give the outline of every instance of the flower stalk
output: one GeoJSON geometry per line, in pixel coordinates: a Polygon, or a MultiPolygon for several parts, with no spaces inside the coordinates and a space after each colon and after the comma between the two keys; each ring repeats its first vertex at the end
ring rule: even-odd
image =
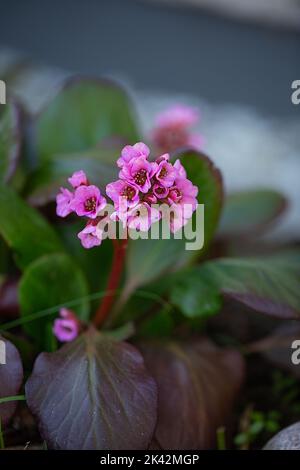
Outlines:
{"type": "Polygon", "coordinates": [[[94,325],[98,328],[102,326],[108,317],[114,302],[116,296],[116,292],[118,288],[120,282],[124,264],[128,242],[127,236],[125,239],[117,240],[113,240],[113,244],[114,248],[113,256],[112,265],[107,284],[106,289],[106,293],[94,317],[93,321],[94,325]]]}

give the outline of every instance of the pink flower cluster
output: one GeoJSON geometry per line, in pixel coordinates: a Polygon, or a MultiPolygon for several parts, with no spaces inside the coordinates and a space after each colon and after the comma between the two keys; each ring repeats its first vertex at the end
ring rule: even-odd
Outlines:
{"type": "MultiPolygon", "coordinates": [[[[119,180],[106,185],[106,194],[113,201],[114,211],[111,215],[109,220],[122,222],[124,227],[141,231],[148,231],[151,225],[163,216],[162,205],[166,205],[170,210],[170,228],[173,233],[188,222],[197,206],[197,198],[198,189],[187,177],[185,170],[178,159],[173,165],[169,160],[169,154],[163,154],[154,161],[149,160],[150,150],[144,143],[140,142],[132,146],[128,145],[124,147],[117,162],[119,169],[119,180]]],[[[74,191],[62,187],[57,197],[57,214],[63,218],[74,211],[78,216],[88,217],[87,225],[78,235],[84,248],[90,248],[101,244],[103,231],[98,223],[103,219],[100,214],[106,206],[107,202],[97,187],[90,184],[84,172],[79,170],[68,179],[74,191]]]]}
{"type": "Polygon", "coordinates": [[[152,139],[158,149],[163,152],[171,152],[183,147],[190,147],[196,150],[201,150],[203,147],[204,140],[201,134],[191,132],[190,128],[199,121],[199,114],[197,110],[188,106],[180,105],[176,105],[162,112],[157,116],[154,128],[152,132],[152,139]]]}
{"type": "Polygon", "coordinates": [[[59,341],[63,342],[67,342],[71,341],[77,337],[81,328],[80,322],[73,311],[65,308],[60,308],[60,317],[62,318],[57,318],[54,322],[53,328],[53,332],[59,341]]]}
{"type": "Polygon", "coordinates": [[[81,170],[74,173],[68,180],[74,190],[73,192],[65,188],[61,188],[59,193],[56,198],[57,206],[57,215],[61,217],[65,217],[74,211],[79,216],[89,217],[89,220],[86,226],[78,235],[79,238],[82,244],[85,248],[90,248],[101,244],[102,236],[101,230],[98,227],[99,220],[98,215],[104,208],[106,205],[106,199],[102,196],[99,188],[90,184],[84,172],[81,170]]]}
{"type": "Polygon", "coordinates": [[[173,165],[169,160],[169,154],[163,154],[153,162],[148,160],[151,151],[144,143],[140,142],[132,146],[128,145],[122,151],[121,156],[117,162],[120,169],[119,175],[120,179],[107,185],[106,193],[114,201],[115,211],[112,216],[115,220],[119,220],[129,228],[147,232],[152,224],[160,219],[162,214],[158,207],[165,203],[170,209],[171,216],[170,223],[172,232],[177,230],[188,221],[197,206],[197,197],[198,189],[187,177],[185,170],[178,159],[173,165]]]}

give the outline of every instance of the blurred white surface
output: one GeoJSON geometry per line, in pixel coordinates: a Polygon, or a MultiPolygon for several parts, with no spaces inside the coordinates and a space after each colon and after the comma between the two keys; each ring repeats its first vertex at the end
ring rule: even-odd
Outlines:
{"type": "Polygon", "coordinates": [[[180,5],[183,6],[190,5],[208,10],[239,19],[254,21],[261,23],[269,23],[277,26],[286,27],[290,27],[300,31],[300,5],[299,0],[148,0],[146,1],[167,3],[176,6],[180,5]]]}

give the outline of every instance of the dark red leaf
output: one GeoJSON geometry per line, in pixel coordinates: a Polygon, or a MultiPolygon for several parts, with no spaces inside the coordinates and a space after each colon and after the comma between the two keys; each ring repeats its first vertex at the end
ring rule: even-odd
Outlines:
{"type": "Polygon", "coordinates": [[[240,354],[233,350],[220,350],[208,341],[201,341],[188,344],[170,343],[166,344],[150,343],[142,345],[142,349],[147,367],[157,381],[158,387],[158,422],[155,434],[156,442],[164,449],[180,450],[189,449],[208,449],[214,445],[217,427],[223,424],[230,411],[244,375],[244,363],[240,354]]]}
{"type": "Polygon", "coordinates": [[[91,328],[73,342],[65,345],[54,353],[41,353],[36,362],[33,372],[26,385],[26,394],[29,408],[38,419],[42,436],[46,441],[50,449],[101,449],[105,450],[146,449],[152,439],[157,417],[157,395],[156,384],[146,370],[142,356],[133,346],[123,342],[118,342],[102,334],[91,328]]]}

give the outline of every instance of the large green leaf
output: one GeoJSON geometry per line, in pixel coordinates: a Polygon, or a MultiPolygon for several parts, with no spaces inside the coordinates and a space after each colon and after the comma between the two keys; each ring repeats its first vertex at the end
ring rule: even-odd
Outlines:
{"type": "Polygon", "coordinates": [[[263,189],[259,190],[245,191],[229,194],[226,199],[221,221],[220,226],[220,236],[233,236],[237,237],[251,235],[256,232],[260,233],[267,229],[272,222],[279,216],[280,216],[286,207],[287,201],[283,195],[275,191],[263,189]]]}
{"type": "Polygon", "coordinates": [[[126,343],[117,341],[91,328],[74,341],[64,346],[58,351],[52,354],[42,353],[36,361],[33,372],[26,385],[26,395],[29,408],[38,419],[42,436],[50,449],[79,450],[130,450],[147,449],[153,434],[157,417],[157,395],[156,384],[145,368],[142,356],[134,347],[126,343]]]}
{"type": "MultiPolygon", "coordinates": [[[[168,271],[177,269],[185,264],[199,254],[200,251],[186,250],[186,239],[178,240],[172,238],[169,240],[141,240],[141,239],[130,241],[129,245],[127,261],[127,273],[126,290],[131,291],[138,286],[148,283],[168,271]]],[[[206,249],[216,229],[219,218],[222,205],[222,196],[223,192],[221,174],[213,165],[209,158],[202,154],[192,151],[186,151],[178,155],[183,165],[187,171],[188,177],[199,189],[198,202],[205,205],[204,212],[204,250],[206,249]]],[[[202,227],[195,228],[200,231],[202,227]]]]}
{"type": "Polygon", "coordinates": [[[20,152],[21,141],[20,118],[20,114],[19,109],[15,103],[9,103],[4,106],[0,106],[0,183],[7,182],[13,174],[16,168],[17,162],[20,152]]]}
{"type": "Polygon", "coordinates": [[[38,156],[43,160],[48,160],[59,154],[84,151],[94,147],[103,139],[117,136],[122,137],[129,143],[134,143],[139,140],[130,101],[122,89],[110,81],[87,79],[74,79],[68,82],[65,86],[39,115],[36,121],[35,130],[38,156]]]}
{"type": "Polygon", "coordinates": [[[127,259],[127,268],[126,289],[131,292],[139,286],[151,282],[159,276],[175,267],[180,255],[184,250],[184,241],[171,239],[169,240],[151,240],[153,239],[143,240],[139,239],[137,240],[130,240],[128,248],[127,259]]]}
{"type": "MultiPolygon", "coordinates": [[[[32,173],[29,178],[25,189],[25,196],[29,202],[35,206],[41,206],[55,199],[59,191],[60,187],[68,185],[67,178],[74,172],[80,170],[84,170],[91,182],[99,187],[104,194],[106,186],[109,182],[117,179],[118,175],[118,170],[117,166],[110,163],[103,159],[103,152],[99,149],[80,154],[60,155],[45,163],[32,173]]],[[[119,152],[115,152],[114,159],[116,160],[119,152]]]]}
{"type": "Polygon", "coordinates": [[[203,276],[210,279],[224,294],[258,311],[282,318],[300,319],[300,272],[299,251],[294,254],[290,254],[263,258],[244,258],[238,259],[232,258],[224,259],[208,262],[199,269],[199,276],[203,276]]]}
{"type": "Polygon", "coordinates": [[[43,255],[49,253],[57,252],[62,250],[62,246],[56,233],[44,218],[34,209],[25,203],[13,190],[6,186],[0,186],[0,232],[7,244],[11,247],[15,254],[17,263],[23,270],[30,262],[43,255]]]}
{"type": "Polygon", "coordinates": [[[89,308],[89,304],[86,298],[88,294],[88,289],[86,280],[81,270],[67,254],[51,254],[40,258],[28,266],[20,281],[19,290],[19,296],[21,315],[25,319],[24,327],[27,333],[34,337],[37,343],[41,346],[45,345],[49,330],[49,325],[52,325],[54,318],[58,316],[59,307],[63,306],[71,301],[77,302],[72,308],[82,320],[88,320],[89,308]],[[43,311],[51,308],[55,308],[52,314],[26,323],[26,317],[43,311]]]}

